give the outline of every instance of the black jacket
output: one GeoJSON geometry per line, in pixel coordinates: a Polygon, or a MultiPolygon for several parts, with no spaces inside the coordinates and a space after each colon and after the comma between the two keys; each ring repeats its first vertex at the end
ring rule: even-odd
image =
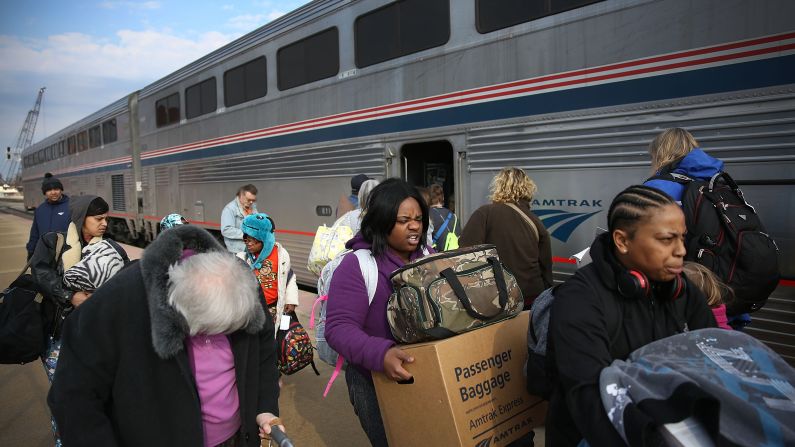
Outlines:
{"type": "MultiPolygon", "coordinates": [[[[71,221],[65,233],[61,233],[64,239],[64,244],[61,252],[56,257],[57,239],[57,232],[50,232],[42,235],[37,242],[35,250],[30,260],[31,264],[31,273],[37,288],[46,298],[42,303],[42,312],[47,331],[58,339],[60,330],[61,318],[71,311],[71,299],[76,291],[70,290],[63,285],[63,275],[65,270],[64,259],[80,260],[82,256],[82,250],[86,243],[82,236],[83,225],[89,205],[97,196],[89,195],[84,195],[69,199],[69,212],[71,221]]],[[[101,238],[95,238],[91,242],[101,240],[101,238]]]]}
{"type": "Polygon", "coordinates": [[[548,354],[554,363],[557,375],[557,382],[551,398],[546,423],[546,445],[563,446],[575,446],[583,437],[593,446],[615,446],[625,444],[609,421],[601,401],[598,385],[601,370],[617,359],[626,359],[631,352],[653,341],[691,329],[698,329],[717,325],[702,293],[689,283],[681,296],[674,300],[664,296],[665,284],[652,285],[654,298],[650,299],[625,298],[617,292],[616,272],[623,269],[613,254],[609,232],[597,237],[591,248],[592,263],[577,271],[573,277],[556,289],[550,317],[548,354]]]}
{"type": "MultiPolygon", "coordinates": [[[[146,250],[141,261],[121,271],[95,292],[93,296],[73,312],[65,324],[58,367],[48,400],[66,446],[203,446],[203,431],[200,401],[184,344],[188,329],[183,317],[168,302],[168,267],[179,260],[184,248],[200,252],[225,250],[210,234],[199,228],[187,225],[165,231],[146,250]]],[[[244,446],[259,446],[258,429],[255,420],[257,413],[268,412],[278,415],[278,390],[273,323],[261,306],[246,327],[229,336],[234,357],[244,446]]]]}
{"type": "Polygon", "coordinates": [[[461,224],[459,221],[457,216],[449,209],[442,207],[430,207],[429,210],[430,219],[432,222],[434,231],[431,236],[435,242],[435,247],[438,251],[442,251],[448,234],[451,232],[457,236],[460,236],[461,230],[461,224]],[[444,223],[449,215],[449,220],[443,231],[440,234],[439,231],[444,223]],[[439,237],[435,237],[438,232],[439,237]]]}

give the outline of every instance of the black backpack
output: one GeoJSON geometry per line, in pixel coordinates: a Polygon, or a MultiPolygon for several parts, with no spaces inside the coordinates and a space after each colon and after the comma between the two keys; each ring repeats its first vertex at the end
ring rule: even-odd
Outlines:
{"type": "Polygon", "coordinates": [[[777,285],[780,277],[778,265],[778,248],[775,242],[767,233],[756,210],[747,202],[735,181],[726,172],[719,172],[707,180],[694,179],[678,173],[665,172],[651,178],[672,181],[685,185],[682,203],[688,233],[686,237],[687,260],[697,262],[707,267],[732,289],[734,296],[727,304],[727,314],[732,316],[756,311],[762,307],[777,285]]]}
{"type": "MultiPolygon", "coordinates": [[[[48,315],[43,315],[42,306],[42,301],[46,299],[39,290],[31,274],[25,273],[30,266],[32,260],[28,261],[18,277],[4,290],[0,294],[0,364],[22,364],[30,362],[40,357],[45,350],[51,321],[48,315]]],[[[55,256],[56,262],[62,253],[66,237],[58,232],[57,237],[55,256]]]]}

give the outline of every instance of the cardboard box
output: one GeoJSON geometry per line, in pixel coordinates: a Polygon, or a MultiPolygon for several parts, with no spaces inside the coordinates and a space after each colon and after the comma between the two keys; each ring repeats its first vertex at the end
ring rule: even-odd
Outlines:
{"type": "Polygon", "coordinates": [[[416,359],[405,367],[414,375],[413,384],[399,384],[380,374],[372,374],[390,447],[431,445],[436,446],[497,447],[505,445],[543,424],[546,413],[546,401],[527,393],[523,369],[527,354],[527,333],[529,312],[522,312],[517,317],[444,340],[400,347],[416,359]]]}

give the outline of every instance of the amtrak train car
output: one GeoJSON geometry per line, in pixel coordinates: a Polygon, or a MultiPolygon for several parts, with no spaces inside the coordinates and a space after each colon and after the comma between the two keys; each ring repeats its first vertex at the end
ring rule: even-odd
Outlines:
{"type": "MultiPolygon", "coordinates": [[[[278,238],[290,251],[299,282],[314,285],[315,277],[304,268],[317,225],[334,222],[334,209],[354,173],[380,178],[399,176],[421,186],[440,182],[462,220],[487,201],[489,179],[504,165],[523,168],[540,187],[532,207],[552,234],[556,280],[563,280],[576,269],[569,257],[589,245],[598,227],[605,227],[609,202],[617,192],[650,176],[648,142],[663,129],[682,126],[692,132],[706,151],[722,160],[761,215],[779,246],[783,281],[766,308],[756,313],[752,332],[795,363],[795,38],[795,2],[788,0],[603,0],[316,0],[254,31],[29,147],[23,154],[25,191],[37,191],[44,172],[55,172],[71,195],[94,193],[110,199],[113,234],[122,239],[145,242],[157,236],[159,218],[174,211],[184,215],[194,224],[218,232],[222,207],[233,198],[238,187],[249,182],[259,187],[258,208],[274,216],[278,238]]],[[[26,195],[26,204],[33,207],[41,198],[35,193],[26,195]]]]}

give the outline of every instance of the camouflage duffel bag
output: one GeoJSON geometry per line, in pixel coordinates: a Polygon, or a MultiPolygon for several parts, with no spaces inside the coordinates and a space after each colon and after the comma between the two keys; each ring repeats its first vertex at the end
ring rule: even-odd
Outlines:
{"type": "Polygon", "coordinates": [[[396,340],[403,343],[413,343],[446,338],[515,316],[523,309],[523,298],[515,277],[500,264],[495,245],[480,245],[426,256],[397,270],[390,277],[395,291],[390,297],[387,307],[387,316],[391,331],[396,340]]]}

